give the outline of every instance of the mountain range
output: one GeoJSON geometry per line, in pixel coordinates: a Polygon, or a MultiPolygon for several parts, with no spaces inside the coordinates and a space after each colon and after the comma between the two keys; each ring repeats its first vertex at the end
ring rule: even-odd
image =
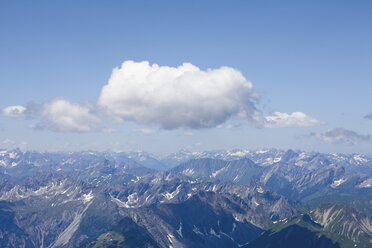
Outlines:
{"type": "Polygon", "coordinates": [[[259,150],[234,150],[199,152],[184,151],[160,157],[144,152],[42,152],[14,150],[0,150],[0,247],[372,247],[372,158],[357,154],[327,154],[291,150],[285,151],[275,149],[259,150]]]}

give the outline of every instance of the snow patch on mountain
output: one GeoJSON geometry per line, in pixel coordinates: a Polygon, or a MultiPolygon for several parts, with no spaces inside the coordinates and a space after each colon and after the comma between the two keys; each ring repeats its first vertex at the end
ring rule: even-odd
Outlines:
{"type": "Polygon", "coordinates": [[[195,173],[194,169],[189,169],[191,168],[187,169],[183,171],[182,170],[182,174],[186,175],[187,176],[191,176],[195,173]]]}
{"type": "Polygon", "coordinates": [[[372,187],[372,178],[370,178],[364,181],[360,184],[356,187],[358,188],[368,188],[372,187]]]}
{"type": "Polygon", "coordinates": [[[224,167],[212,173],[212,177],[214,178],[220,173],[227,169],[227,167],[224,167]]]}
{"type": "Polygon", "coordinates": [[[83,194],[82,198],[84,199],[82,199],[84,203],[90,202],[94,197],[94,194],[93,196],[92,191],[91,191],[87,194],[83,194]]]}
{"type": "Polygon", "coordinates": [[[334,181],[333,182],[331,185],[332,188],[336,188],[337,187],[346,181],[346,179],[342,178],[334,181]]]}
{"type": "Polygon", "coordinates": [[[171,193],[167,192],[164,194],[163,195],[167,200],[171,200],[172,199],[177,195],[178,195],[182,186],[181,184],[178,186],[177,186],[176,190],[172,192],[171,193]]]}
{"type": "Polygon", "coordinates": [[[119,199],[112,196],[110,196],[112,202],[114,202],[118,207],[131,208],[133,208],[127,204],[128,203],[122,201],[119,199]]]}

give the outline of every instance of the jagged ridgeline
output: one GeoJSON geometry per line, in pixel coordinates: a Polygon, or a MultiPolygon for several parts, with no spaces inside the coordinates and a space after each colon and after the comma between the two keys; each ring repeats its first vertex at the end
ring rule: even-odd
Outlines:
{"type": "Polygon", "coordinates": [[[190,152],[184,151],[163,157],[157,157],[144,152],[117,153],[111,152],[91,152],[55,153],[23,152],[19,150],[0,150],[0,247],[295,247],[372,247],[372,160],[365,156],[356,154],[324,154],[299,151],[263,150],[252,151],[242,150],[203,152],[190,152]]]}

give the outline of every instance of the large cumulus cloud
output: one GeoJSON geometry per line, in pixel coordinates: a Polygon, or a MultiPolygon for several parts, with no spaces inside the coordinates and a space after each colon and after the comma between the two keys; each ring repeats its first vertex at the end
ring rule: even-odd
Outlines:
{"type": "Polygon", "coordinates": [[[150,65],[147,61],[139,63],[131,61],[125,61],[121,67],[114,69],[107,85],[104,86],[98,100],[98,106],[109,115],[120,120],[132,120],[138,123],[147,125],[152,124],[159,125],[165,129],[172,129],[183,127],[196,129],[214,127],[233,117],[243,118],[256,125],[262,125],[264,121],[260,113],[255,107],[256,95],[253,90],[253,85],[239,71],[229,67],[223,67],[216,69],[202,70],[188,62],[178,67],[160,66],[156,64],[150,65]]]}

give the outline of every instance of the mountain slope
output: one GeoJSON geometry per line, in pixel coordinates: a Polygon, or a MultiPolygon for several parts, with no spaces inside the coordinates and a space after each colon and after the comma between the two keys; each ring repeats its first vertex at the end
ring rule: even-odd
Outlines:
{"type": "Polygon", "coordinates": [[[106,233],[101,234],[96,240],[92,241],[86,244],[81,247],[88,248],[98,248],[111,247],[134,248],[157,248],[159,247],[148,232],[143,228],[134,223],[132,219],[126,217],[119,222],[117,226],[115,226],[113,230],[106,233]]]}
{"type": "Polygon", "coordinates": [[[314,220],[321,225],[324,231],[346,237],[350,240],[361,243],[372,244],[372,217],[364,214],[352,208],[340,205],[328,204],[317,208],[311,211],[311,215],[314,220]]]}
{"type": "Polygon", "coordinates": [[[127,233],[132,233],[136,230],[142,230],[139,236],[148,241],[143,246],[149,245],[165,247],[238,247],[256,238],[262,233],[262,229],[252,224],[250,221],[261,223],[265,216],[256,212],[243,204],[239,198],[230,197],[226,197],[214,192],[200,192],[184,202],[176,204],[154,204],[144,207],[133,209],[129,212],[129,216],[133,223],[129,225],[120,223],[117,227],[110,231],[101,235],[89,244],[98,244],[102,238],[115,232],[121,234],[121,244],[114,247],[133,247],[127,233]],[[121,231],[117,231],[118,227],[127,229],[125,234],[121,231]]]}
{"type": "Polygon", "coordinates": [[[247,248],[256,247],[306,247],[310,248],[325,247],[338,247],[342,248],[355,247],[367,248],[372,246],[372,221],[371,217],[363,214],[354,209],[345,206],[328,204],[317,208],[311,211],[307,214],[298,215],[279,221],[268,231],[245,247],[247,248]]]}
{"type": "Polygon", "coordinates": [[[338,244],[333,242],[332,240],[324,236],[318,236],[317,233],[313,232],[306,228],[299,225],[292,225],[274,233],[266,233],[262,236],[256,240],[249,244],[242,247],[247,248],[299,248],[297,247],[306,248],[341,248],[338,244]]]}

